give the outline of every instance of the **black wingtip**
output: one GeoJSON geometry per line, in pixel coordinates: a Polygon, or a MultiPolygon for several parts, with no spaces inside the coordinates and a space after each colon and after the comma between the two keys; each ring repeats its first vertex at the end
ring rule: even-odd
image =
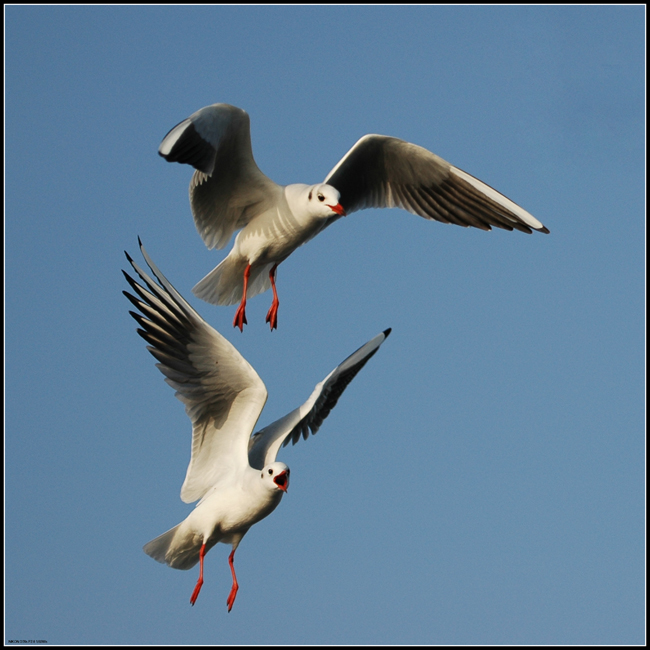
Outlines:
{"type": "Polygon", "coordinates": [[[550,234],[550,230],[546,227],[545,226],[537,230],[540,232],[546,234],[550,234]]]}
{"type": "Polygon", "coordinates": [[[138,244],[140,248],[143,248],[143,245],[140,237],[138,234],[138,244]]]}
{"type": "Polygon", "coordinates": [[[389,328],[385,330],[384,329],[383,333],[385,337],[388,337],[392,330],[392,328],[389,328]]]}
{"type": "Polygon", "coordinates": [[[127,259],[131,264],[133,263],[133,259],[132,258],[126,250],[124,252],[127,259]]]}

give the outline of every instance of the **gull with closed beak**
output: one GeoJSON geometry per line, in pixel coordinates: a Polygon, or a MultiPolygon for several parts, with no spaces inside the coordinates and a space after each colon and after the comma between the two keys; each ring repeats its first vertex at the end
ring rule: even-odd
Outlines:
{"type": "Polygon", "coordinates": [[[227,104],[213,104],[199,110],[170,130],[157,150],[167,161],[189,164],[196,169],[190,184],[190,203],[196,227],[208,248],[224,248],[235,231],[240,231],[228,256],[192,289],[196,296],[212,304],[229,305],[240,302],[232,324],[244,331],[246,299],[273,288],[273,301],[265,319],[272,330],[277,327],[278,298],[275,281],[277,268],[291,253],[338,219],[360,209],[398,207],[430,220],[487,230],[493,227],[530,233],[534,230],[545,233],[550,231],[531,214],[491,187],[424,148],[393,137],[371,134],[363,136],[333,168],[322,183],[311,185],[302,184],[278,185],[261,172],[253,158],[249,117],[245,110],[227,104]]]}

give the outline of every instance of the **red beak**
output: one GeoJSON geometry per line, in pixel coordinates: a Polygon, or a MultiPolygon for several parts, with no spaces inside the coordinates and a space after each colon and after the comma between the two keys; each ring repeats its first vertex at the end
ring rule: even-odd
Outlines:
{"type": "Polygon", "coordinates": [[[343,207],[340,203],[337,203],[337,204],[333,206],[328,204],[326,204],[332,211],[340,215],[341,216],[347,216],[345,211],[343,207]]]}
{"type": "Polygon", "coordinates": [[[288,472],[284,471],[277,475],[273,479],[274,483],[278,486],[279,489],[286,493],[288,488],[288,478],[287,473],[288,472]]]}

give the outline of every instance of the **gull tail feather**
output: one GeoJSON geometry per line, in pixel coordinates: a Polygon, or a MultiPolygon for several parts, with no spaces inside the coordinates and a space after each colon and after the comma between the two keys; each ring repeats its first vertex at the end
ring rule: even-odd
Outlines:
{"type": "MultiPolygon", "coordinates": [[[[244,274],[248,261],[239,257],[232,257],[228,255],[221,263],[194,286],[192,290],[195,296],[211,304],[218,305],[232,305],[240,302],[242,298],[244,274]]],[[[246,298],[250,298],[266,291],[271,287],[269,273],[274,264],[270,264],[251,268],[246,298]]]]}
{"type": "Polygon", "coordinates": [[[193,534],[184,527],[183,522],[147,543],[143,548],[144,552],[157,561],[176,569],[189,570],[199,562],[199,552],[203,541],[200,536],[193,534]]]}

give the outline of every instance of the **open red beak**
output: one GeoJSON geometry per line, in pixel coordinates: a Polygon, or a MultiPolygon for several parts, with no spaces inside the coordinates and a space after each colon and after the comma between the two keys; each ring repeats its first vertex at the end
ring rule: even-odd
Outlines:
{"type": "Polygon", "coordinates": [[[337,204],[333,206],[328,204],[326,204],[332,211],[342,216],[346,216],[346,213],[343,207],[340,203],[337,203],[337,204]]]}
{"type": "Polygon", "coordinates": [[[274,483],[278,486],[279,489],[286,493],[288,489],[288,476],[286,470],[277,475],[273,479],[274,483]]]}

